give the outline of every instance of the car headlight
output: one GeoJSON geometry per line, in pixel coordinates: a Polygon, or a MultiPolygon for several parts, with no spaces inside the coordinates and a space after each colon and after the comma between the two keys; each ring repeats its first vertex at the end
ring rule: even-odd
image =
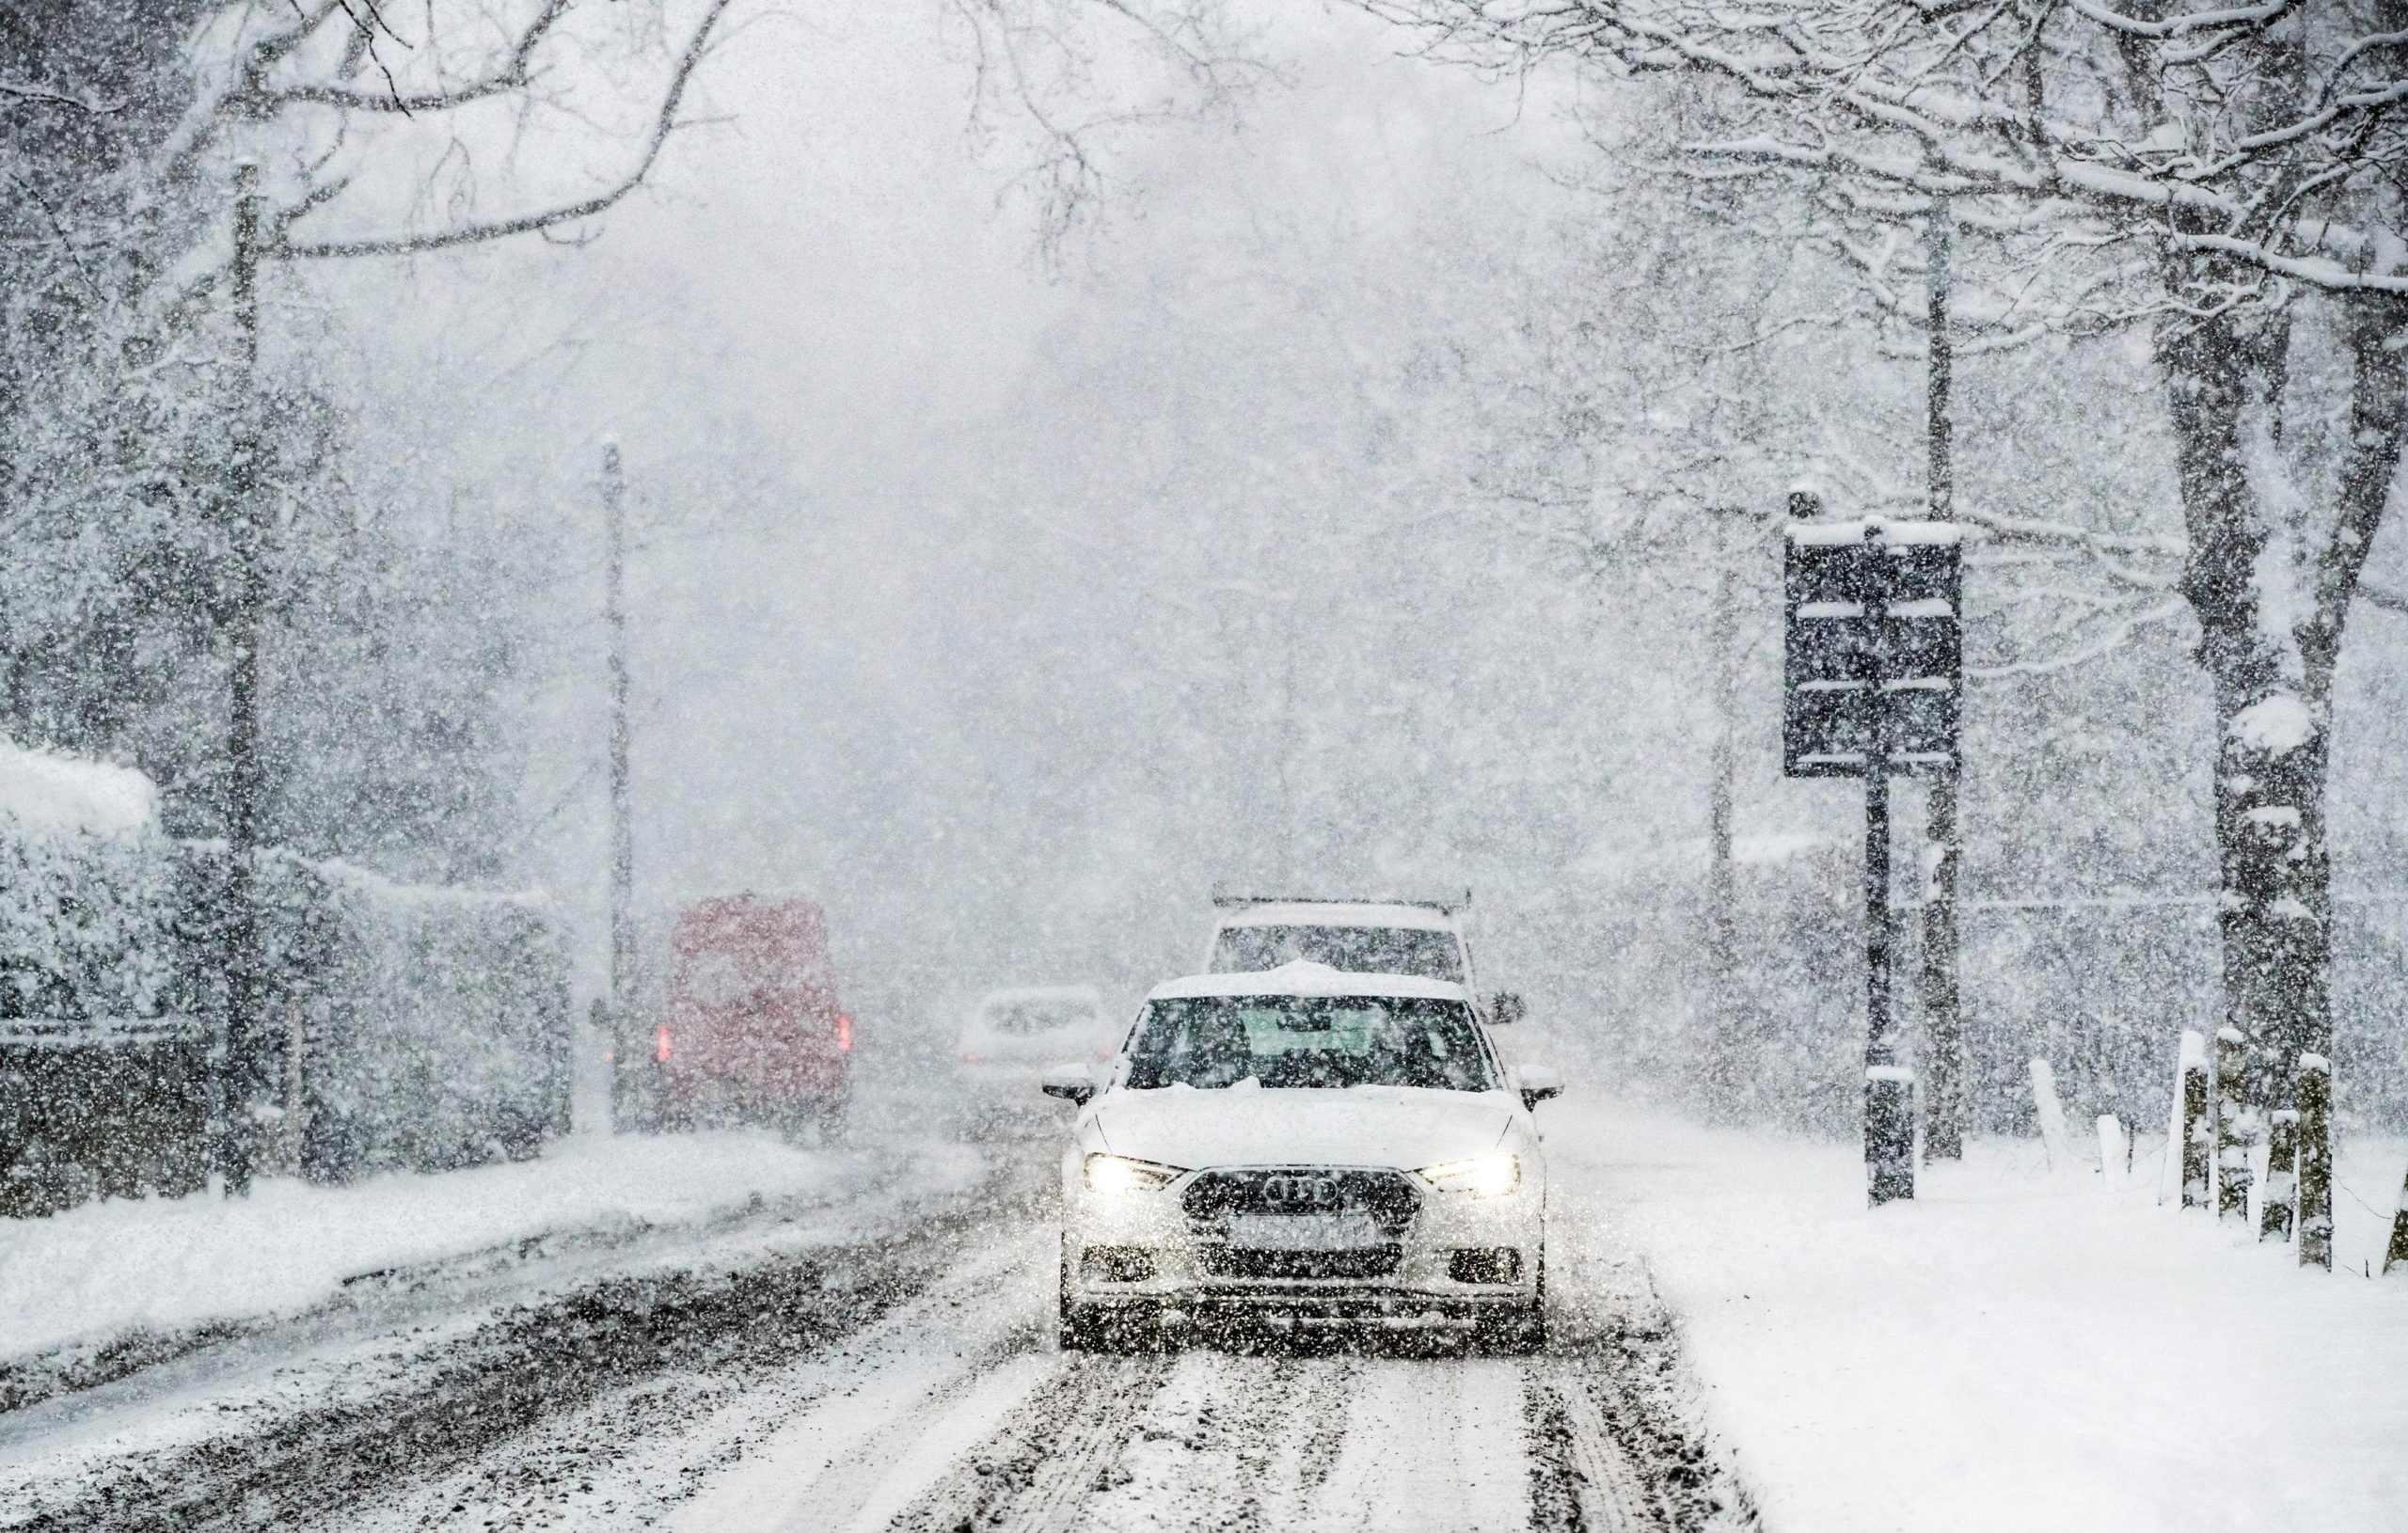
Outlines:
{"type": "Polygon", "coordinates": [[[1501,1152],[1470,1159],[1448,1162],[1422,1169],[1418,1174],[1439,1189],[1490,1198],[1514,1192],[1520,1181],[1519,1159],[1512,1153],[1501,1152]]]}
{"type": "Polygon", "coordinates": [[[1090,1191],[1109,1194],[1156,1191],[1165,1186],[1184,1173],[1182,1169],[1130,1158],[1101,1153],[1089,1153],[1084,1161],[1084,1181],[1090,1191]]]}

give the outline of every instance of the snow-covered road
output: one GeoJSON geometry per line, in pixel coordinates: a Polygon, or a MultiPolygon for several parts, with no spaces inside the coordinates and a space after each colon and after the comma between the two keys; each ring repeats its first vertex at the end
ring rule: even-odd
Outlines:
{"type": "Polygon", "coordinates": [[[1059,1353],[1051,1322],[1055,1241],[1041,1146],[987,1146],[988,1171],[958,1193],[906,1202],[877,1181],[844,1208],[715,1215],[680,1245],[602,1270],[589,1250],[576,1271],[518,1275],[507,1288],[436,1288],[331,1322],[324,1316],[229,1339],[114,1383],[0,1414],[0,1528],[177,1528],[266,1525],[371,1529],[507,1526],[690,1530],[1327,1528],[1430,1529],[1741,1527],[1735,1493],[1689,1435],[1687,1384],[1640,1268],[1596,1225],[1560,1240],[1554,1261],[1557,1343],[1540,1358],[1495,1358],[1434,1345],[1251,1344],[1130,1356],[1059,1353]]]}

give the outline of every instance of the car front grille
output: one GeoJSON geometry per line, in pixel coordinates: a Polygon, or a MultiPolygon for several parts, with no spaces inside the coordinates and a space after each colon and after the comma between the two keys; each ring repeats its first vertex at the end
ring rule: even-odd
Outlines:
{"type": "Polygon", "coordinates": [[[1193,1231],[1200,1237],[1219,1238],[1231,1215],[1366,1215],[1391,1240],[1400,1240],[1410,1227],[1420,1208],[1421,1193],[1405,1174],[1391,1170],[1346,1169],[1305,1166],[1207,1171],[1196,1176],[1182,1194],[1182,1207],[1193,1231]]]}
{"type": "Polygon", "coordinates": [[[1199,1268],[1207,1279],[1242,1282],[1376,1280],[1393,1276],[1402,1265],[1402,1242],[1420,1209],[1421,1193],[1410,1178],[1397,1171],[1302,1166],[1205,1171],[1193,1177],[1181,1197],[1199,1268]],[[1367,1243],[1319,1249],[1313,1240],[1267,1241],[1261,1246],[1232,1242],[1232,1223],[1244,1219],[1259,1230],[1266,1219],[1283,1225],[1291,1218],[1299,1229],[1341,1222],[1375,1238],[1367,1243]]]}

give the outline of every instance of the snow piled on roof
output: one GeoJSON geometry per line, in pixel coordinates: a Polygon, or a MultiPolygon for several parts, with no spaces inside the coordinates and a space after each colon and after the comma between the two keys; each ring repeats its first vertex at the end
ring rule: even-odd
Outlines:
{"type": "Polygon", "coordinates": [[[1294,996],[1318,997],[1373,996],[1468,1000],[1468,992],[1460,984],[1408,975],[1354,973],[1307,960],[1296,960],[1266,972],[1201,974],[1172,980],[1153,988],[1149,1000],[1233,996],[1294,996]]]}
{"type": "Polygon", "coordinates": [[[980,1009],[1008,1005],[1054,1003],[1089,1004],[1101,1010],[1102,1004],[1100,991],[1092,986],[1066,985],[1007,988],[988,991],[979,999],[980,1009]]]}
{"type": "Polygon", "coordinates": [[[136,835],[158,827],[158,795],[151,779],[137,769],[79,759],[28,748],[0,736],[0,814],[23,832],[35,835],[136,835]]]}
{"type": "Polygon", "coordinates": [[[1424,905],[1378,902],[1265,902],[1245,907],[1221,917],[1221,928],[1250,926],[1318,926],[1361,928],[1386,928],[1450,931],[1462,925],[1454,915],[1424,905]]]}

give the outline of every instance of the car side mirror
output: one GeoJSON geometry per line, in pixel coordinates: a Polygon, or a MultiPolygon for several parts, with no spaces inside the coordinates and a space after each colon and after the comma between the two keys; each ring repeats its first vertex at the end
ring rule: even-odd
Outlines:
{"type": "Polygon", "coordinates": [[[1544,1066],[1525,1066],[1517,1071],[1519,1092],[1527,1109],[1533,1110],[1541,1101],[1560,1097],[1563,1089],[1560,1078],[1554,1069],[1544,1066]]]}
{"type": "Polygon", "coordinates": [[[1094,1098],[1099,1089],[1091,1069],[1085,1064],[1072,1064],[1054,1067],[1042,1077],[1041,1089],[1046,1095],[1068,1100],[1080,1106],[1094,1098]]]}
{"type": "Polygon", "coordinates": [[[1500,991],[1493,994],[1489,1001],[1488,1019],[1491,1025],[1507,1025],[1523,1020],[1526,1014],[1525,999],[1518,993],[1500,991]]]}

